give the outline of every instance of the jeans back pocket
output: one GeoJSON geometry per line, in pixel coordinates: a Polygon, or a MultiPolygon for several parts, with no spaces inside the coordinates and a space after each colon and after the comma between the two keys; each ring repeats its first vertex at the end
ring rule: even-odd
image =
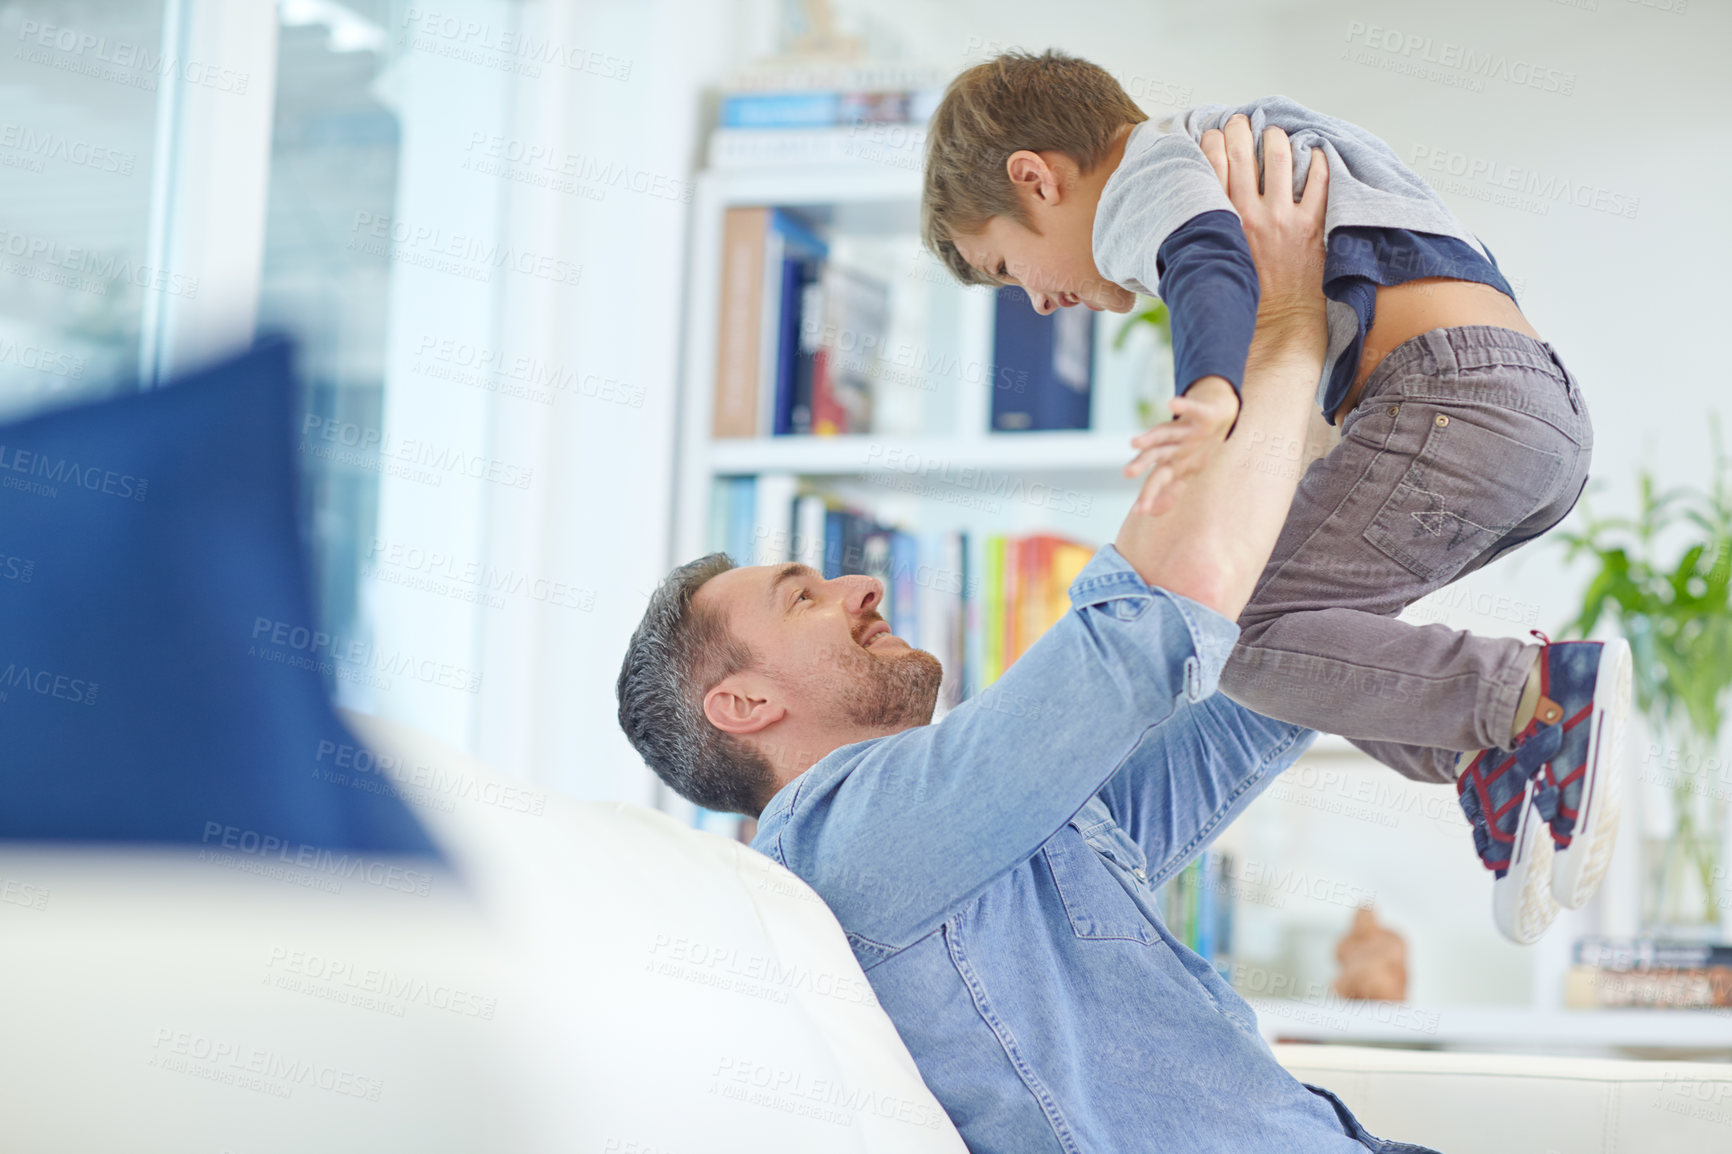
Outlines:
{"type": "MultiPolygon", "coordinates": [[[[1382,552],[1427,581],[1446,582],[1549,502],[1565,462],[1560,454],[1522,442],[1464,417],[1459,410],[1448,413],[1410,402],[1401,407],[1401,419],[1423,416],[1428,424],[1423,443],[1396,487],[1366,528],[1364,538],[1382,552]]],[[[1530,418],[1519,422],[1531,429],[1542,424],[1530,418]]]]}

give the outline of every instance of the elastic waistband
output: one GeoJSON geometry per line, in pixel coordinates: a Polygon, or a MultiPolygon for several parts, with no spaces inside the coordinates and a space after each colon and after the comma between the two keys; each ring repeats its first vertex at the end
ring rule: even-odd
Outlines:
{"type": "Polygon", "coordinates": [[[1568,383],[1568,372],[1550,345],[1527,335],[1502,327],[1477,325],[1434,329],[1411,338],[1386,355],[1367,380],[1361,396],[1371,396],[1390,378],[1400,375],[1417,374],[1432,377],[1452,375],[1462,371],[1499,366],[1517,366],[1529,368],[1568,383]]]}

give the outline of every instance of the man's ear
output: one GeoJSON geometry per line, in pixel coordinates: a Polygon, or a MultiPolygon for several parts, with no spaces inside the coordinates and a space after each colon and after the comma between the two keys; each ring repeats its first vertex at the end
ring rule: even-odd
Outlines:
{"type": "Polygon", "coordinates": [[[786,707],[774,696],[771,684],[761,676],[742,672],[723,679],[705,695],[703,707],[706,718],[721,731],[736,735],[746,735],[760,732],[786,715],[786,707]]]}
{"type": "Polygon", "coordinates": [[[1064,195],[1064,184],[1055,162],[1058,158],[1052,154],[1045,155],[1029,150],[1020,150],[1011,154],[1006,161],[1007,174],[1019,197],[1028,207],[1039,205],[1049,207],[1058,204],[1064,195]]]}

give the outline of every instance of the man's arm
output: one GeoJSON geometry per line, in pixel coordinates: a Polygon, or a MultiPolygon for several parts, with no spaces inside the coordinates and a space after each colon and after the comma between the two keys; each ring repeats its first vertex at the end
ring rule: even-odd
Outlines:
{"type": "Polygon", "coordinates": [[[1260,716],[1218,692],[1199,703],[1183,703],[1176,714],[1136,751],[1098,793],[1119,826],[1140,845],[1147,859],[1150,883],[1158,885],[1201,852],[1283,771],[1309,748],[1316,735],[1312,730],[1260,716]]]}
{"type": "Polygon", "coordinates": [[[915,942],[1035,852],[1123,766],[1153,759],[1180,704],[1207,698],[1238,634],[1232,622],[1184,598],[1151,587],[1108,545],[1088,564],[1071,587],[1072,609],[990,686],[951,712],[943,721],[837,750],[801,775],[762,818],[756,844],[809,882],[824,898],[860,949],[867,942],[891,951],[915,942]]]}
{"type": "Polygon", "coordinates": [[[1204,151],[1223,176],[1256,261],[1262,291],[1257,327],[1248,358],[1238,428],[1194,476],[1175,484],[1155,432],[1137,439],[1152,469],[1115,542],[1120,552],[1145,579],[1235,620],[1247,602],[1285,520],[1298,480],[1291,469],[1258,469],[1258,458],[1275,446],[1303,442],[1328,337],[1321,288],[1327,173],[1321,150],[1314,150],[1304,198],[1296,204],[1289,195],[1291,156],[1285,133],[1270,129],[1263,142],[1267,192],[1260,192],[1248,120],[1237,116],[1222,135],[1205,137],[1204,151]]]}

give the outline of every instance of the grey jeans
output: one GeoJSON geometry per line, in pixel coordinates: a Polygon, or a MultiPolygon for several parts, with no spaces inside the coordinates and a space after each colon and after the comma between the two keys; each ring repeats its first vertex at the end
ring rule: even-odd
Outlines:
{"type": "Polygon", "coordinates": [[[1505,328],[1471,326],[1432,330],[1403,343],[1379,364],[1343,425],[1341,443],[1306,471],[1268,565],[1240,621],[1241,637],[1219,680],[1230,698],[1271,718],[1343,735],[1375,759],[1418,781],[1453,782],[1456,752],[1507,744],[1534,647],[1516,639],[1482,637],[1439,624],[1410,624],[1396,619],[1404,607],[1546,532],[1568,514],[1585,486],[1592,447],[1590,420],[1576,381],[1548,345],[1505,328]]]}

